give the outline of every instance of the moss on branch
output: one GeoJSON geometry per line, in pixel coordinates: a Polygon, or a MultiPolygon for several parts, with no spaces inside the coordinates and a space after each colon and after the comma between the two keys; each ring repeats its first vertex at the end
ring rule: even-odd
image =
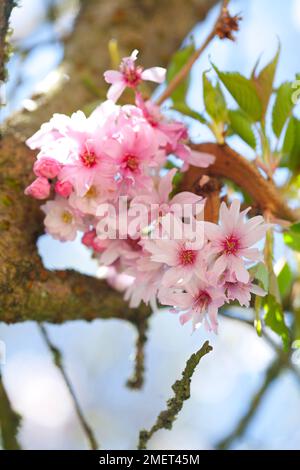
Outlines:
{"type": "Polygon", "coordinates": [[[207,340],[200,349],[190,357],[186,364],[184,371],[182,373],[182,378],[174,383],[172,387],[175,396],[167,401],[167,409],[163,411],[159,414],[155,423],[149,431],[143,430],[140,432],[138,448],[141,449],[146,449],[148,442],[155,432],[161,429],[171,429],[178,414],[182,408],[185,401],[190,398],[190,390],[191,380],[197,366],[202,358],[212,350],[211,346],[207,340]]]}

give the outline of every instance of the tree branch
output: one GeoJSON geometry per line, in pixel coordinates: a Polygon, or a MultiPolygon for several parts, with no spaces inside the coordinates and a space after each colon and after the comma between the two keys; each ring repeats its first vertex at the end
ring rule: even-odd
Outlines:
{"type": "Polygon", "coordinates": [[[5,67],[10,55],[10,50],[9,43],[7,37],[9,30],[9,20],[12,9],[16,6],[16,1],[12,0],[3,0],[0,5],[0,82],[6,80],[7,76],[5,67]]]}
{"type": "Polygon", "coordinates": [[[300,215],[288,207],[288,206],[281,196],[280,191],[271,181],[265,179],[254,164],[239,154],[227,145],[222,145],[215,143],[202,143],[204,144],[192,145],[193,149],[202,152],[206,152],[215,155],[215,162],[207,168],[202,168],[190,167],[184,177],[182,185],[182,189],[188,189],[198,193],[202,192],[199,186],[200,178],[204,175],[219,178],[224,178],[232,181],[245,191],[250,196],[261,213],[268,212],[281,219],[285,219],[293,222],[300,218],[300,215]]]}
{"type": "Polygon", "coordinates": [[[190,357],[182,374],[182,378],[174,383],[172,387],[175,396],[167,401],[167,409],[160,413],[155,423],[149,431],[143,430],[140,432],[138,449],[146,449],[147,444],[154,433],[161,429],[172,429],[173,424],[176,419],[179,412],[182,408],[184,401],[190,398],[190,389],[191,379],[200,360],[213,349],[210,345],[207,340],[200,349],[190,357]]]}
{"type": "Polygon", "coordinates": [[[147,316],[143,316],[139,313],[137,317],[138,323],[136,326],[137,332],[136,348],[135,357],[135,366],[133,375],[127,382],[127,386],[132,389],[141,389],[144,383],[145,361],[145,347],[147,340],[148,319],[147,316]]]}

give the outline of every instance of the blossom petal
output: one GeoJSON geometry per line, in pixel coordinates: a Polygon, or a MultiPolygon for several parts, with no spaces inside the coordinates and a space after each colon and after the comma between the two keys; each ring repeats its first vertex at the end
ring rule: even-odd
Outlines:
{"type": "Polygon", "coordinates": [[[116,102],[122,94],[126,87],[126,85],[125,83],[120,81],[113,84],[111,86],[108,91],[107,96],[108,99],[114,101],[112,102],[116,102]]]}
{"type": "Polygon", "coordinates": [[[221,227],[219,225],[209,222],[205,222],[205,233],[209,240],[214,241],[216,241],[222,239],[222,235],[223,235],[221,227]]]}
{"type": "Polygon", "coordinates": [[[164,274],[161,282],[164,287],[169,287],[173,286],[180,280],[181,276],[180,272],[179,272],[178,268],[169,268],[164,274]]]}
{"type": "Polygon", "coordinates": [[[176,169],[171,169],[160,181],[158,190],[159,196],[161,202],[167,202],[169,197],[169,195],[172,190],[172,182],[175,175],[177,171],[176,169]]]}
{"type": "Polygon", "coordinates": [[[123,76],[121,72],[114,70],[109,70],[105,72],[104,73],[104,78],[107,83],[114,84],[118,82],[122,82],[123,80],[123,76]]]}
{"type": "Polygon", "coordinates": [[[214,155],[208,153],[191,150],[190,157],[189,155],[188,162],[192,165],[198,167],[206,168],[207,167],[214,163],[215,159],[214,155]]]}
{"type": "Polygon", "coordinates": [[[161,67],[154,67],[147,69],[142,72],[141,76],[143,80],[147,80],[159,83],[163,83],[165,81],[166,73],[166,69],[161,67]]]}
{"type": "Polygon", "coordinates": [[[248,283],[249,281],[249,273],[245,267],[244,263],[242,259],[235,256],[233,256],[232,259],[231,267],[234,272],[236,276],[237,280],[243,283],[248,283]]]}
{"type": "Polygon", "coordinates": [[[255,294],[263,297],[267,294],[262,288],[257,285],[253,284],[251,284],[249,288],[250,292],[254,293],[255,294]]]}

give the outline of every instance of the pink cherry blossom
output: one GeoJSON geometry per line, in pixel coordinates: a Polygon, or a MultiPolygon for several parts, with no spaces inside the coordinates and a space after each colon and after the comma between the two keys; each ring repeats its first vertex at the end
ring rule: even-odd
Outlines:
{"type": "Polygon", "coordinates": [[[24,191],[25,195],[27,195],[37,199],[45,199],[49,196],[51,187],[49,182],[48,179],[40,176],[30,184],[24,191]]]}
{"type": "Polygon", "coordinates": [[[204,253],[194,248],[188,241],[179,240],[157,240],[153,241],[144,241],[144,248],[151,253],[151,260],[160,263],[164,263],[168,269],[166,269],[161,281],[162,285],[166,287],[174,286],[179,283],[184,285],[190,282],[192,278],[196,275],[200,277],[205,268],[205,260],[203,256],[204,253]]]}
{"type": "Polygon", "coordinates": [[[103,191],[102,185],[93,184],[83,196],[80,196],[73,192],[70,196],[69,200],[69,204],[76,209],[77,209],[83,213],[96,215],[98,207],[101,203],[107,200],[108,193],[103,191]]]}
{"type": "Polygon", "coordinates": [[[55,113],[49,122],[43,123],[38,131],[26,141],[26,143],[30,149],[39,149],[49,146],[54,142],[59,139],[63,137],[66,129],[70,121],[70,117],[66,115],[62,114],[55,113]]]}
{"type": "Polygon", "coordinates": [[[189,165],[206,168],[216,160],[214,156],[205,152],[200,152],[189,149],[191,148],[187,145],[188,137],[187,127],[182,123],[174,120],[168,121],[161,113],[159,107],[150,101],[144,102],[139,92],[136,95],[136,104],[142,111],[144,116],[152,127],[155,129],[160,146],[163,148],[166,155],[173,154],[182,159],[184,162],[183,170],[187,170],[189,165]]]}
{"type": "Polygon", "coordinates": [[[145,70],[140,66],[136,66],[135,62],[139,51],[134,50],[129,57],[124,57],[121,62],[119,71],[109,70],[104,73],[104,77],[107,83],[111,84],[107,94],[108,99],[116,102],[124,91],[126,87],[136,89],[143,79],[158,83],[162,83],[165,79],[166,69],[159,67],[153,67],[145,70]]]}
{"type": "Polygon", "coordinates": [[[130,301],[130,306],[134,308],[138,307],[142,301],[147,304],[150,304],[153,311],[157,310],[157,295],[158,291],[161,286],[161,280],[164,273],[164,264],[151,261],[151,256],[146,250],[142,250],[138,259],[129,261],[129,266],[124,272],[135,280],[127,288],[125,294],[125,299],[130,301]]]}
{"type": "Polygon", "coordinates": [[[250,281],[248,283],[244,283],[236,281],[234,283],[232,279],[224,283],[224,287],[226,291],[227,302],[237,300],[241,306],[250,307],[251,293],[254,293],[255,295],[264,296],[267,294],[262,288],[255,284],[250,281]]]}
{"type": "Polygon", "coordinates": [[[106,244],[106,249],[104,249],[99,259],[101,263],[107,266],[114,264],[117,261],[122,260],[124,266],[128,266],[128,261],[136,261],[140,257],[142,249],[139,239],[133,239],[129,237],[126,239],[111,239],[105,240],[106,244]]]}
{"type": "Polygon", "coordinates": [[[91,138],[86,140],[85,136],[79,136],[77,143],[78,147],[74,152],[67,165],[64,165],[60,173],[60,180],[63,182],[68,182],[72,184],[77,195],[84,196],[94,184],[101,184],[104,190],[112,190],[115,184],[114,179],[115,167],[112,161],[103,151],[105,144],[98,140],[91,138]]]}
{"type": "Polygon", "coordinates": [[[204,321],[206,327],[209,331],[212,330],[217,334],[218,325],[217,314],[220,307],[225,303],[226,299],[224,291],[220,286],[216,285],[209,279],[209,275],[207,273],[206,281],[198,279],[194,279],[184,286],[184,290],[174,287],[166,289],[165,288],[159,289],[158,298],[161,304],[166,305],[173,306],[173,311],[181,313],[180,320],[181,324],[185,324],[187,321],[192,320],[193,330],[194,330],[204,321]]]}
{"type": "Polygon", "coordinates": [[[113,159],[117,167],[118,184],[122,195],[123,194],[133,195],[144,189],[150,190],[153,184],[152,179],[149,173],[149,167],[157,165],[154,159],[157,148],[157,143],[153,132],[150,126],[144,124],[134,127],[127,125],[121,128],[118,140],[110,140],[107,144],[107,152],[113,159]]]}
{"type": "Polygon", "coordinates": [[[150,80],[160,83],[164,80],[165,70],[159,67],[144,70],[141,66],[136,65],[137,50],[123,59],[119,71],[107,71],[104,76],[111,86],[108,92],[108,99],[87,116],[80,110],[70,116],[56,114],[27,141],[27,145],[38,152],[33,168],[37,179],[25,190],[25,194],[41,199],[55,196],[41,207],[45,213],[45,231],[54,238],[63,241],[75,239],[78,232],[83,232],[82,243],[89,248],[99,264],[99,275],[106,276],[113,287],[124,292],[124,296],[133,309],[143,302],[156,309],[158,300],[180,314],[181,324],[192,320],[194,330],[202,321],[209,330],[217,331],[217,311],[225,303],[237,301],[244,306],[249,306],[252,294],[265,295],[264,291],[250,280],[249,268],[252,263],[261,259],[261,253],[254,245],[263,238],[268,227],[261,216],[246,220],[248,210],[240,212],[240,204],[236,199],[229,208],[222,202],[219,225],[201,221],[205,201],[197,195],[186,191],[172,195],[174,178],[177,171],[185,171],[192,165],[205,168],[214,162],[214,156],[193,150],[189,144],[188,130],[185,124],[165,116],[155,102],[143,100],[139,90],[142,80],[150,80]],[[127,86],[135,91],[135,104],[115,105],[116,101],[127,86]],[[174,155],[179,158],[178,169],[167,170],[174,155]]]}
{"type": "Polygon", "coordinates": [[[46,215],[44,222],[46,231],[48,233],[54,238],[62,241],[73,240],[76,238],[77,231],[84,229],[84,225],[80,217],[76,213],[70,206],[66,200],[58,198],[52,201],[48,201],[42,208],[46,215]]]}
{"type": "Polygon", "coordinates": [[[127,287],[124,298],[129,302],[130,307],[137,308],[143,301],[146,305],[150,304],[153,311],[157,310],[157,293],[160,286],[162,267],[158,268],[155,262],[155,269],[151,270],[152,271],[139,272],[135,278],[133,283],[127,287]]]}
{"type": "Polygon", "coordinates": [[[262,256],[258,249],[252,246],[263,238],[269,226],[265,224],[262,216],[257,216],[245,222],[244,219],[250,208],[240,213],[240,201],[234,200],[229,209],[223,201],[220,210],[220,225],[210,223],[206,223],[205,231],[207,236],[211,243],[211,252],[217,256],[213,270],[216,275],[220,275],[227,269],[230,275],[235,275],[237,280],[244,283],[249,283],[249,273],[246,268],[245,259],[252,261],[252,262],[261,260],[262,256]]]}

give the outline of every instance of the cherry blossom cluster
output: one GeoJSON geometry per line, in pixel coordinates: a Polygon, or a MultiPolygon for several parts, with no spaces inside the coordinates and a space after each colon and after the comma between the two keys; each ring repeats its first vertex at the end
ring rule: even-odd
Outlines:
{"type": "Polygon", "coordinates": [[[181,313],[180,319],[182,324],[191,319],[195,329],[202,321],[209,330],[217,331],[217,312],[220,307],[234,300],[248,307],[252,293],[259,295],[266,294],[250,278],[249,267],[261,259],[261,253],[254,245],[264,237],[267,227],[261,216],[246,220],[247,210],[240,212],[240,203],[235,199],[229,208],[222,202],[219,225],[203,221],[204,199],[190,192],[174,192],[173,182],[176,175],[187,170],[189,165],[207,167],[215,161],[212,155],[193,151],[188,145],[188,130],[182,122],[167,119],[153,102],[143,100],[139,87],[143,79],[161,83],[165,80],[165,69],[155,67],[145,70],[136,64],[137,51],[122,60],[119,71],[106,71],[103,78],[110,84],[106,101],[96,108],[88,117],[80,110],[70,116],[55,113],[27,142],[30,148],[39,150],[33,169],[36,178],[24,192],[37,199],[50,199],[41,207],[45,214],[45,230],[54,238],[62,241],[73,240],[82,232],[82,243],[91,249],[100,266],[106,268],[108,279],[116,288],[125,290],[125,297],[134,308],[142,302],[149,303],[155,308],[157,300],[162,305],[170,306],[173,311],[181,313]],[[134,91],[135,105],[116,105],[117,101],[127,86],[134,91]],[[179,167],[170,170],[170,159],[175,157],[179,167]]]}

